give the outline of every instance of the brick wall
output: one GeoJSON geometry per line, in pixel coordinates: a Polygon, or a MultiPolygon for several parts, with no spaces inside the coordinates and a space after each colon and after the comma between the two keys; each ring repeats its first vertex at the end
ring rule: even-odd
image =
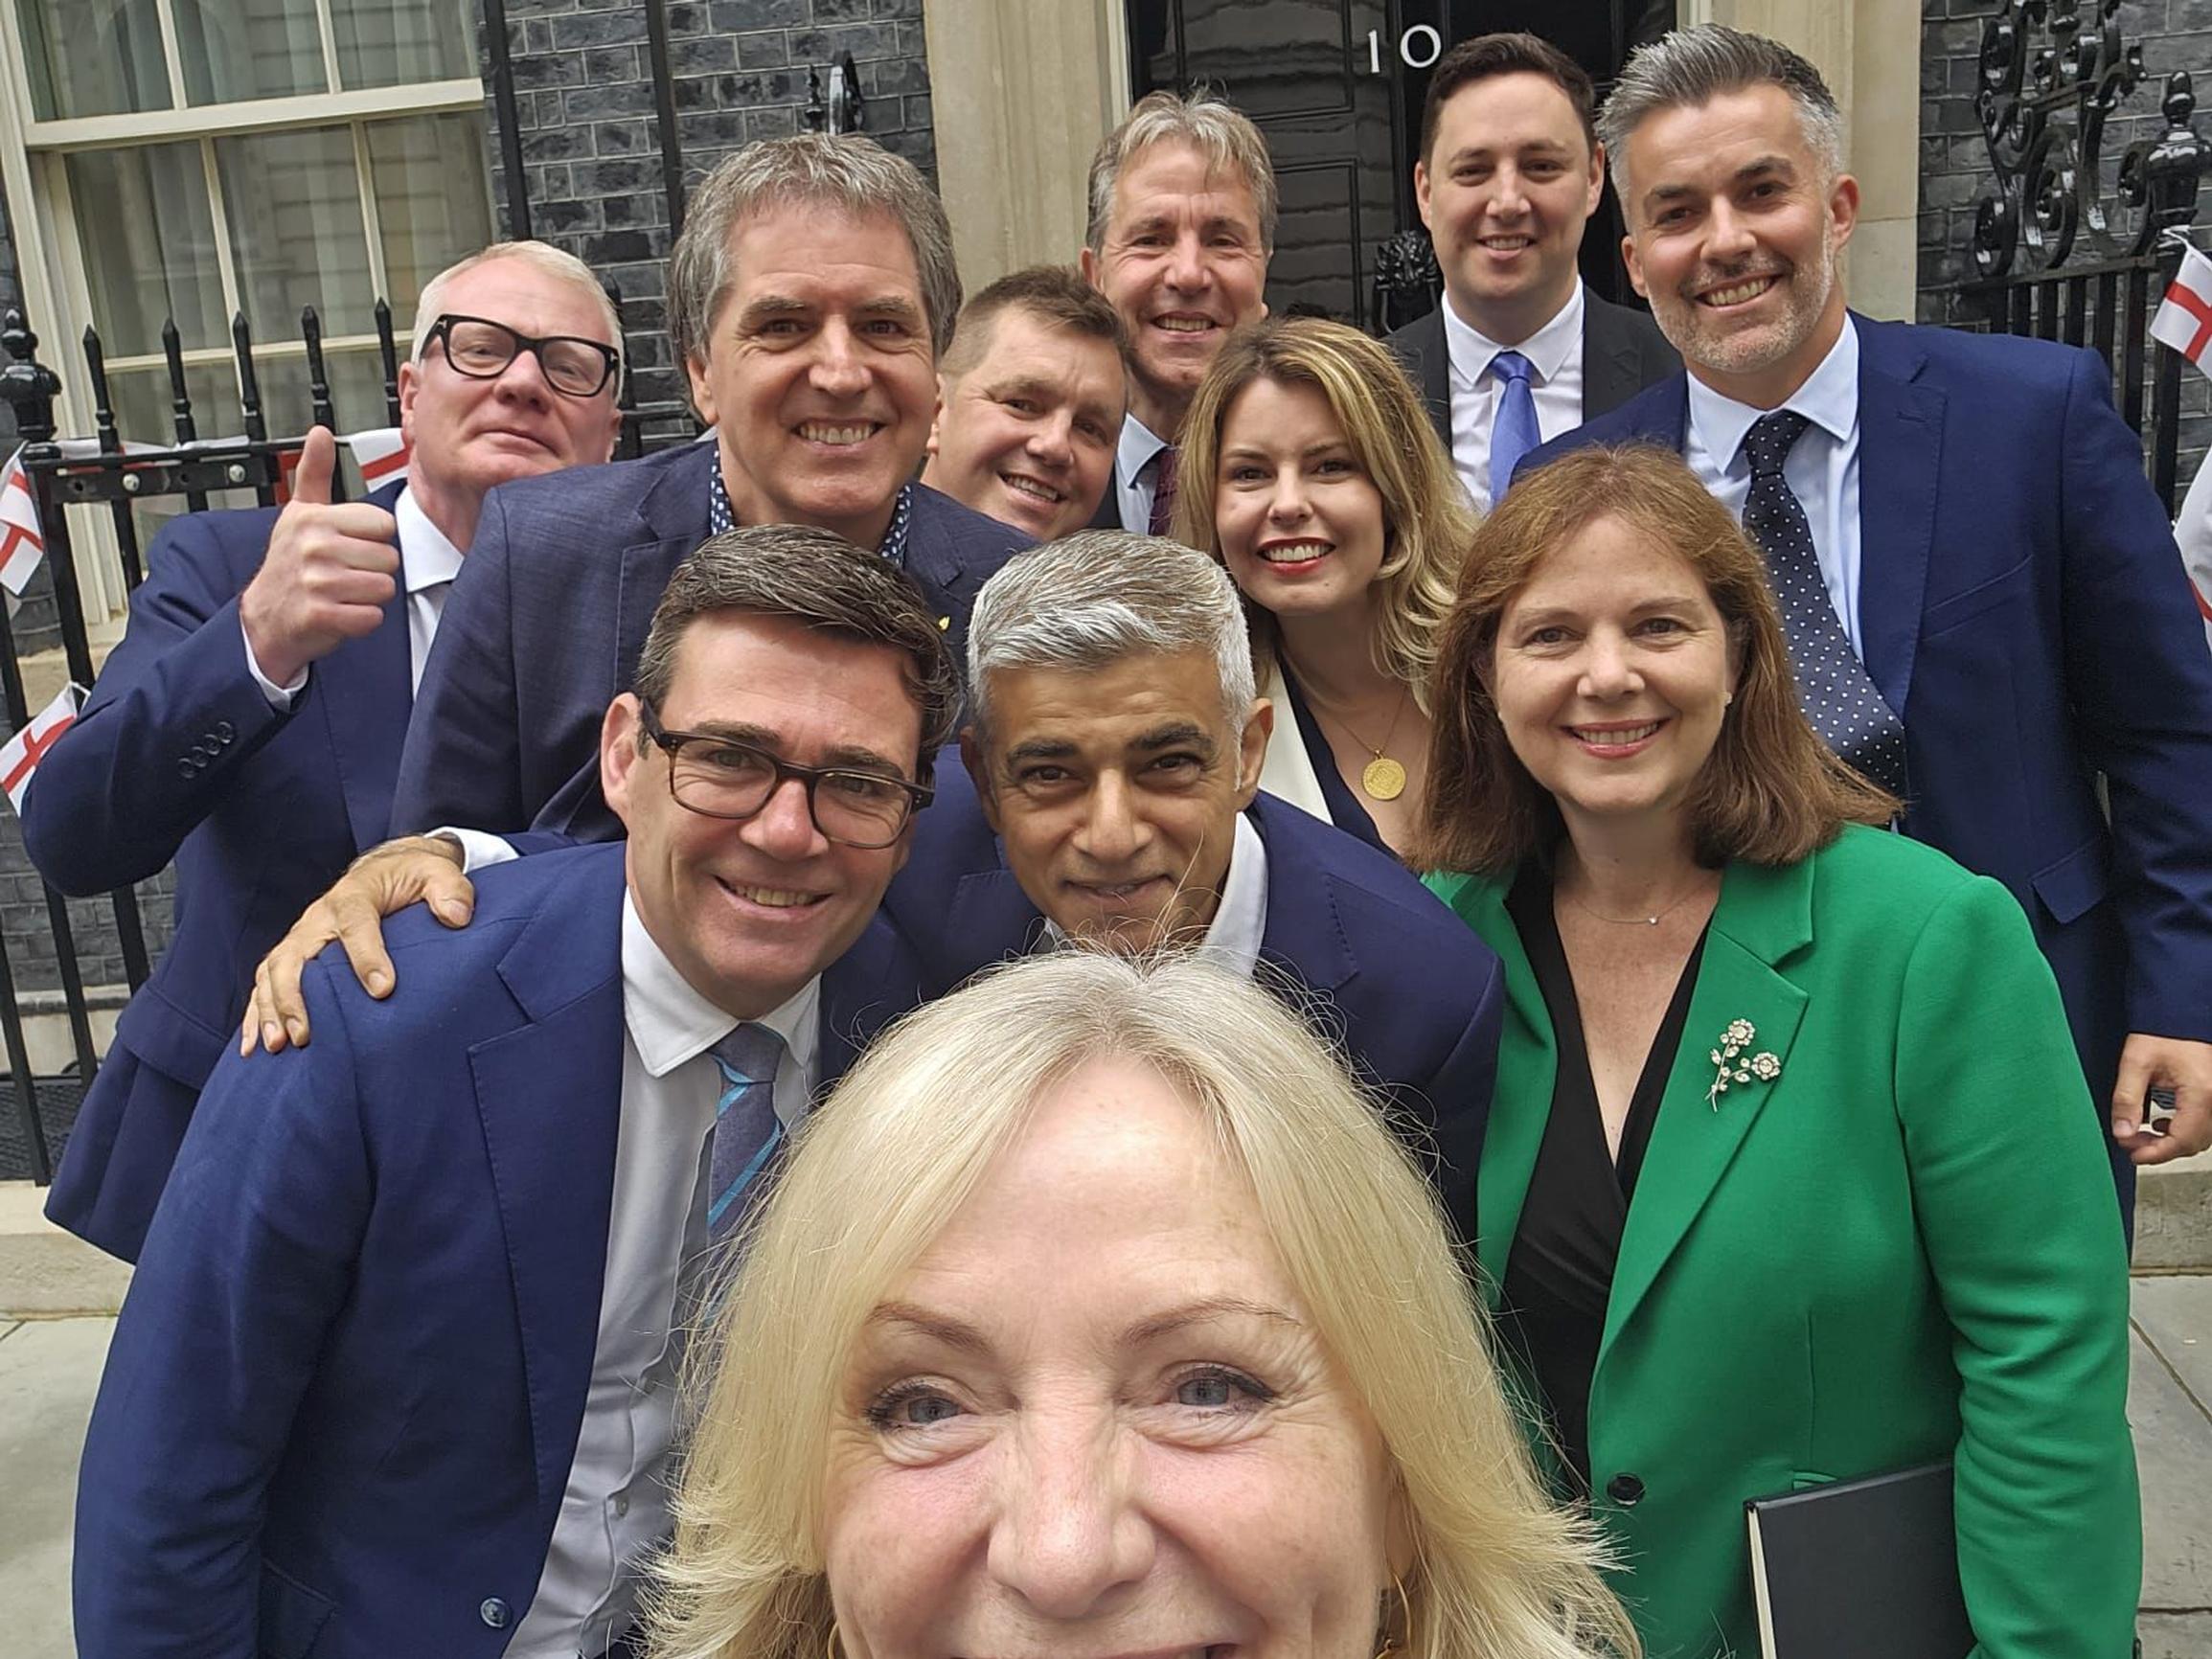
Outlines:
{"type": "MultiPolygon", "coordinates": [[[[641,0],[506,0],[532,232],[574,253],[618,285],[643,401],[681,395],[663,331],[663,276],[670,241],[645,6],[641,0]]],[[[820,70],[826,98],[831,61],[849,51],[858,67],[865,133],[935,176],[921,0],[673,0],[667,9],[678,136],[687,186],[745,142],[801,130],[810,66],[820,70]]],[[[487,96],[494,198],[506,232],[507,208],[494,112],[487,96]]]]}

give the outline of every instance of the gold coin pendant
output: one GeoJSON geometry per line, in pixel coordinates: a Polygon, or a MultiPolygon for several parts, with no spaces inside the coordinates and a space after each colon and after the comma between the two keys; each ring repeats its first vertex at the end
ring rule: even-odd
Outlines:
{"type": "Polygon", "coordinates": [[[1361,775],[1361,788],[1370,798],[1380,801],[1394,801],[1402,793],[1406,783],[1406,774],[1402,764],[1386,756],[1380,756],[1366,765],[1361,775]]]}

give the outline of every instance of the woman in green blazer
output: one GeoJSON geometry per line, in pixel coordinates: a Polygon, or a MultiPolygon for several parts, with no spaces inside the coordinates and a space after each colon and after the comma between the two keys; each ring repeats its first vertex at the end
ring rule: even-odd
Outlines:
{"type": "Polygon", "coordinates": [[[1484,1278],[1565,1489],[1583,1492],[1621,1550],[1620,1589],[1654,1659],[1758,1653],[1744,1503],[1811,1486],[1951,1459],[1960,1578],[1979,1653],[1990,1659],[2126,1659],[2141,1569],[2137,1491],[2126,1417],[2126,1261],[2108,1166],[2053,978],[2006,890],[1881,829],[1895,804],[1832,757],[1800,715],[1762,561],[1730,516],[1674,455],[1592,447],[1524,479],[1479,531],[1443,644],[1425,851],[1433,887],[1504,960],[1510,999],[1479,1193],[1484,1278]]]}

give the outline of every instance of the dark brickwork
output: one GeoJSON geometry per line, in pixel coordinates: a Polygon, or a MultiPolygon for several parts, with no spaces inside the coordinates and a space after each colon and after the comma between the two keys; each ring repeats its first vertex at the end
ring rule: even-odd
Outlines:
{"type": "MultiPolygon", "coordinates": [[[[621,293],[642,402],[675,398],[682,392],[664,334],[663,278],[670,239],[645,0],[506,0],[532,232],[574,253],[616,284],[621,293]]],[[[810,67],[819,70],[826,97],[831,62],[849,51],[858,67],[865,132],[934,177],[934,153],[921,0],[673,0],[666,7],[677,131],[687,187],[749,140],[801,131],[810,67]]],[[[487,99],[493,199],[509,230],[494,109],[487,99]]]]}

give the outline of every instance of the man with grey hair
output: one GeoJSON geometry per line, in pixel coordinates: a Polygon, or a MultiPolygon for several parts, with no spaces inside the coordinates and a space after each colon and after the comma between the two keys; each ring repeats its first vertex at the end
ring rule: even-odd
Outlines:
{"type": "Polygon", "coordinates": [[[1457,1225],[1473,1239],[1473,1174],[1489,1106],[1503,1008],[1497,959],[1398,863],[1334,827],[1258,792],[1273,711],[1257,695],[1243,604],[1219,562],[1165,538],[1086,530],[1023,555],[984,586],[968,640],[971,723],[961,737],[962,766],[940,765],[935,801],[884,908],[922,959],[925,993],[936,996],[1008,956],[1077,943],[1124,951],[1194,948],[1276,988],[1333,1033],[1357,1070],[1387,1092],[1440,1162],[1431,1170],[1457,1225]]]}
{"type": "Polygon", "coordinates": [[[621,337],[606,294],[581,261],[541,242],[505,242],[488,248],[432,278],[422,293],[412,358],[399,370],[402,430],[414,452],[408,476],[354,502],[333,502],[334,441],[323,428],[309,433],[285,508],[192,513],[168,524],[148,550],[146,582],[132,595],[128,625],[74,728],[45,758],[23,807],[26,846],[48,881],[86,897],[149,877],[175,861],[177,933],[118,1024],[117,1038],[88,1093],[47,1204],[52,1218],[112,1253],[134,1260],[198,1093],[240,1013],[254,966],[302,906],[386,833],[401,740],[448,592],[493,486],[608,459],[616,435],[621,337]]]}
{"type": "Polygon", "coordinates": [[[1092,526],[1161,533],[1172,518],[1176,443],[1197,385],[1234,327],[1266,315],[1264,292],[1277,220],[1277,187],[1265,140],[1249,119],[1216,97],[1156,91],[1142,98],[1095,152],[1088,180],[1088,218],[1081,270],[1121,312],[1130,344],[1129,407],[1117,448],[1114,475],[1092,526]]]}
{"type": "Polygon", "coordinates": [[[668,572],[710,534],[735,526],[791,523],[825,529],[879,553],[916,580],[957,646],[974,590],[1027,536],[916,482],[937,405],[936,360],[949,339],[962,296],[944,208],[914,167],[862,137],[810,134],[754,143],[724,161],[695,193],[669,269],[669,330],[713,439],[576,477],[505,489],[492,495],[422,691],[423,709],[401,761],[393,825],[403,831],[451,824],[502,832],[538,826],[591,840],[616,833],[594,760],[599,715],[627,679],[668,572]]]}
{"type": "Polygon", "coordinates": [[[2132,1165],[2162,1162],[2212,1145],[2212,672],[2166,515],[2145,479],[2138,443],[2110,405],[2111,369],[2093,352],[2038,341],[1879,322],[1847,310],[1837,263],[1859,208],[1836,104],[1814,66],[1779,43],[1714,25],[1667,35],[1630,57],[1599,121],[1629,226],[1624,247],[1632,279],[1688,369],[1529,459],[1537,466],[1564,445],[1642,441],[1671,445],[1743,522],[1767,556],[1807,714],[1836,751],[1905,801],[1899,828],[2006,884],[2023,906],[2061,986],[2093,1098],[2107,1102],[2124,1209],[2132,1193],[2132,1165]],[[2170,1133],[2150,1127],[2145,1102],[2155,1089],[2177,1097],[2170,1133]]]}

